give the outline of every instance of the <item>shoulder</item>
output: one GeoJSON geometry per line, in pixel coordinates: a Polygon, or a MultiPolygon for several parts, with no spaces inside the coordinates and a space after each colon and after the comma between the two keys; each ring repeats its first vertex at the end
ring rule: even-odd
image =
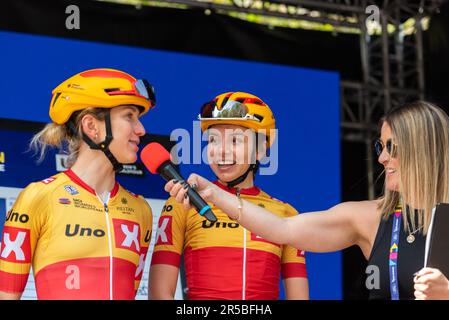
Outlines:
{"type": "Polygon", "coordinates": [[[177,200],[173,197],[169,197],[166,201],[165,203],[165,207],[170,207],[171,209],[170,211],[174,209],[179,210],[185,211],[187,209],[185,209],[183,204],[176,201],[177,200]]]}
{"type": "Polygon", "coordinates": [[[18,214],[27,214],[30,218],[33,217],[40,216],[42,217],[47,215],[51,211],[51,207],[54,202],[51,201],[51,196],[55,188],[58,184],[58,179],[61,180],[59,174],[36,182],[31,183],[22,190],[19,194],[10,212],[14,212],[18,214]]]}
{"type": "Polygon", "coordinates": [[[125,204],[137,206],[139,206],[145,211],[149,211],[151,214],[151,207],[147,200],[145,199],[143,195],[136,194],[129,190],[125,188],[121,185],[119,184],[120,189],[122,189],[122,191],[121,195],[122,199],[121,201],[125,204]]]}
{"type": "Polygon", "coordinates": [[[378,200],[367,200],[365,201],[351,201],[345,202],[338,204],[333,207],[332,206],[332,210],[341,211],[345,211],[350,213],[354,213],[358,212],[361,214],[368,212],[377,211],[378,204],[378,200]]]}
{"type": "Polygon", "coordinates": [[[137,200],[140,204],[145,210],[150,212],[151,214],[152,210],[151,207],[147,200],[141,195],[138,195],[137,200]]]}
{"type": "Polygon", "coordinates": [[[283,209],[280,210],[284,213],[284,216],[293,216],[298,214],[298,211],[290,204],[272,196],[265,192],[261,190],[259,196],[266,199],[270,204],[273,204],[283,209]]]}
{"type": "Polygon", "coordinates": [[[359,240],[369,240],[377,229],[381,218],[381,213],[379,209],[379,200],[369,200],[365,201],[359,201],[347,202],[337,205],[330,210],[336,214],[345,215],[347,219],[347,222],[352,224],[360,237],[359,240]]]}
{"type": "Polygon", "coordinates": [[[367,222],[372,220],[372,221],[376,220],[379,216],[378,204],[379,204],[378,200],[368,200],[364,201],[356,201],[344,202],[336,205],[329,210],[329,211],[340,214],[349,216],[355,221],[363,221],[367,222]]]}
{"type": "Polygon", "coordinates": [[[20,194],[19,198],[28,202],[31,201],[42,200],[54,190],[60,183],[63,178],[60,173],[59,174],[46,178],[42,180],[30,183],[27,187],[24,188],[20,194]]]}
{"type": "MultiPolygon", "coordinates": [[[[182,203],[177,202],[175,198],[169,197],[164,204],[161,210],[161,217],[168,218],[179,226],[185,226],[188,222],[190,218],[200,217],[194,208],[186,209],[182,203]]],[[[213,209],[213,204],[209,203],[213,209]]]]}

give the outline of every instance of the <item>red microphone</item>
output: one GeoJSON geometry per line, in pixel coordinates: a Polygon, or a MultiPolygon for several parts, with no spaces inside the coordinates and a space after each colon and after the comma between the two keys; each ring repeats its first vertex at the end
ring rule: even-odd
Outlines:
{"type": "MultiPolygon", "coordinates": [[[[152,174],[159,174],[167,181],[174,179],[179,180],[177,181],[185,180],[176,169],[173,163],[172,163],[170,154],[163,146],[153,141],[143,148],[140,156],[143,163],[152,174]]],[[[207,202],[193,189],[187,184],[188,187],[187,192],[190,202],[196,209],[199,214],[212,222],[216,222],[217,219],[207,202]]]]}

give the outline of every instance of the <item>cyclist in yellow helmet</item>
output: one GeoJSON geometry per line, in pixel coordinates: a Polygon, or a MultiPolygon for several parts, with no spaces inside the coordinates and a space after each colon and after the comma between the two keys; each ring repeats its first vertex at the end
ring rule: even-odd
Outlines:
{"type": "Polygon", "coordinates": [[[42,158],[47,147],[67,144],[69,152],[68,163],[70,169],[38,182],[31,183],[20,194],[7,216],[3,232],[0,251],[0,299],[19,299],[25,287],[30,269],[33,268],[38,299],[134,299],[140,282],[151,235],[152,218],[151,209],[144,199],[126,190],[116,182],[115,174],[123,164],[136,162],[140,137],[146,133],[139,117],[155,106],[155,96],[152,86],[145,80],[138,80],[124,72],[112,69],[94,69],[79,73],[66,80],[54,89],[50,105],[51,123],[33,137],[31,146],[39,150],[42,158]]]}
{"type": "MultiPolygon", "coordinates": [[[[195,186],[200,195],[240,224],[270,240],[302,248],[314,252],[331,252],[358,245],[367,261],[367,277],[366,285],[369,292],[369,299],[382,300],[424,300],[449,299],[449,273],[443,270],[444,264],[440,267],[432,265],[423,268],[423,262],[426,256],[426,241],[434,226],[445,222],[433,218],[433,212],[436,206],[449,202],[449,116],[442,108],[424,101],[418,101],[405,104],[389,110],[380,121],[380,136],[374,146],[379,162],[384,168],[385,177],[383,195],[377,199],[371,200],[346,202],[338,204],[326,210],[306,213],[287,219],[272,214],[272,210],[265,209],[225,192],[201,176],[192,173],[187,182],[195,186]]],[[[185,190],[180,188],[170,180],[164,188],[178,201],[183,201],[187,208],[189,204],[188,198],[184,198],[185,190]]]]}
{"type": "MultiPolygon", "coordinates": [[[[289,246],[283,246],[267,241],[242,227],[238,222],[232,220],[217,207],[211,206],[218,220],[212,224],[193,210],[187,210],[172,197],[167,200],[160,218],[150,274],[149,286],[151,299],[174,299],[181,258],[183,254],[187,285],[187,299],[212,299],[255,300],[278,299],[281,272],[284,281],[287,299],[308,299],[308,286],[304,252],[289,246]]],[[[297,211],[289,205],[273,198],[253,184],[259,161],[274,141],[275,118],[270,108],[259,97],[243,92],[226,92],[204,105],[199,116],[202,130],[208,134],[208,158],[211,169],[217,177],[215,185],[228,193],[233,194],[265,208],[278,215],[284,217],[297,215],[297,211]]],[[[174,188],[178,190],[185,186],[185,182],[179,181],[174,188]]]]}

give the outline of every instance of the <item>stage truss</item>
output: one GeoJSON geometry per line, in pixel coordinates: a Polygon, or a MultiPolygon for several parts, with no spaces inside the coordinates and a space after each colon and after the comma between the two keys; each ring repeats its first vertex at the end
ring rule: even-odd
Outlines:
{"type": "Polygon", "coordinates": [[[377,134],[379,120],[386,111],[407,101],[424,99],[425,87],[423,53],[423,30],[431,17],[446,0],[420,0],[416,1],[390,0],[371,1],[367,0],[272,0],[268,1],[258,0],[168,0],[156,1],[118,0],[118,2],[140,5],[155,5],[179,7],[186,9],[203,9],[206,14],[226,14],[258,23],[268,22],[270,17],[277,18],[276,23],[284,26],[293,25],[301,28],[337,32],[358,34],[361,61],[362,79],[355,80],[341,79],[341,132],[343,140],[351,142],[364,143],[366,147],[368,196],[371,200],[375,197],[374,164],[376,160],[373,150],[373,141],[377,134]]]}

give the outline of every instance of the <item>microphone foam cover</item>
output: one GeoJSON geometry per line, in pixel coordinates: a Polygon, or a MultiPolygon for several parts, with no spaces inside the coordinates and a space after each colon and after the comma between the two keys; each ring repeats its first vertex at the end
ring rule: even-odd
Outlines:
{"type": "Polygon", "coordinates": [[[156,142],[152,142],[145,146],[141,152],[140,156],[142,161],[149,171],[154,174],[157,174],[157,170],[163,163],[167,161],[171,161],[170,153],[160,144],[156,142]]]}

